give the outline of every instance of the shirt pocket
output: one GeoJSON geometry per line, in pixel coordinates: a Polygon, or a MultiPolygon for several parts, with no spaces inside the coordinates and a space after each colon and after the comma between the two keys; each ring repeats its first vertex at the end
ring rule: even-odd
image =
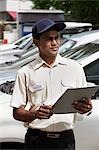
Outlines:
{"type": "Polygon", "coordinates": [[[43,104],[43,102],[44,102],[46,98],[45,99],[46,95],[44,95],[46,90],[46,82],[38,82],[30,81],[28,88],[30,100],[32,103],[32,104],[37,105],[43,104]]]}
{"type": "Polygon", "coordinates": [[[67,89],[72,88],[76,88],[76,86],[75,82],[71,81],[73,82],[69,81],[61,80],[61,87],[62,95],[67,89]]]}

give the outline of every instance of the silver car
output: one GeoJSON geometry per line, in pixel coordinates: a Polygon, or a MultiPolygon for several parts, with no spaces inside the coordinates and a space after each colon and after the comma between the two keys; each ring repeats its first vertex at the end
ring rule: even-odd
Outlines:
{"type": "MultiPolygon", "coordinates": [[[[76,144],[76,150],[98,150],[99,148],[99,113],[99,91],[97,91],[96,95],[96,99],[92,100],[93,107],[93,111],[91,115],[86,117],[85,115],[85,119],[82,121],[76,122],[75,124],[75,128],[76,144]]],[[[82,65],[85,71],[88,83],[89,82],[91,82],[96,84],[99,85],[99,44],[92,42],[94,43],[89,43],[74,49],[70,49],[69,51],[64,53],[64,57],[68,57],[77,61],[82,65]]]]}
{"type": "Polygon", "coordinates": [[[17,60],[11,61],[11,60],[0,64],[0,115],[0,143],[1,149],[5,148],[6,149],[11,148],[9,149],[13,149],[17,147],[21,149],[22,147],[23,149],[24,138],[26,130],[26,129],[23,125],[23,123],[18,121],[14,120],[12,112],[12,108],[10,106],[11,95],[13,90],[16,73],[17,69],[31,61],[37,56],[35,54],[35,57],[32,55],[36,53],[36,50],[35,53],[31,49],[31,51],[25,54],[21,57],[20,56],[17,60]]]}
{"type": "Polygon", "coordinates": [[[32,37],[32,36],[31,32],[30,34],[26,35],[22,37],[21,37],[17,40],[12,43],[8,44],[1,44],[0,47],[0,51],[5,51],[6,50],[18,48],[20,44],[24,42],[24,41],[30,37],[32,37]]]}

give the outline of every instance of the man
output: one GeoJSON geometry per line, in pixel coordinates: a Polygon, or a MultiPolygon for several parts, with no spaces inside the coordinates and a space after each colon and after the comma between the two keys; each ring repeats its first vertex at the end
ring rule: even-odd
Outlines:
{"type": "MultiPolygon", "coordinates": [[[[74,121],[76,116],[77,115],[73,113],[69,114],[54,114],[53,109],[53,105],[66,89],[72,87],[79,87],[86,86],[86,81],[84,72],[81,66],[76,62],[72,60],[61,57],[58,53],[58,50],[60,45],[60,41],[58,32],[65,28],[65,23],[55,23],[54,21],[45,18],[40,20],[34,25],[32,30],[33,40],[34,44],[38,47],[39,53],[37,57],[31,62],[25,66],[18,70],[13,94],[11,104],[13,108],[13,115],[15,119],[25,122],[25,126],[27,127],[27,132],[25,138],[25,149],[56,149],[75,150],[75,140],[73,132],[74,125],[74,121]]],[[[92,108],[91,100],[86,99],[82,104],[81,100],[77,101],[73,103],[73,107],[78,110],[79,113],[83,114],[89,112],[92,108]]]]}

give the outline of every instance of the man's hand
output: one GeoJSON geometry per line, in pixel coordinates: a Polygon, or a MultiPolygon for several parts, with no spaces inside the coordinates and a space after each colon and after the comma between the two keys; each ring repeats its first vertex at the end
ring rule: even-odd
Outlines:
{"type": "Polygon", "coordinates": [[[92,109],[92,104],[91,99],[83,98],[81,99],[83,100],[74,101],[72,105],[75,109],[77,109],[80,114],[84,114],[91,111],[92,109]]]}
{"type": "Polygon", "coordinates": [[[41,105],[37,111],[36,112],[36,118],[41,119],[49,119],[53,114],[52,106],[50,105],[41,105]]]}

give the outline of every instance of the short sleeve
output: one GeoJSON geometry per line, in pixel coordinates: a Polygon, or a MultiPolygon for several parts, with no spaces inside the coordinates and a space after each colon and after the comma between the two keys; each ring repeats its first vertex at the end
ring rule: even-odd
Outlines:
{"type": "Polygon", "coordinates": [[[18,108],[23,105],[25,106],[26,104],[26,87],[27,89],[26,84],[25,74],[24,73],[19,71],[20,72],[17,72],[15,83],[13,92],[10,105],[13,107],[18,108]]]}

